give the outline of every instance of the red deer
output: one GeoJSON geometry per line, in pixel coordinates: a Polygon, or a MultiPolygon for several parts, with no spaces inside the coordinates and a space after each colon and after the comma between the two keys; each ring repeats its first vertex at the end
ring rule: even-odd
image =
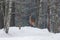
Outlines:
{"type": "Polygon", "coordinates": [[[29,18],[29,22],[30,26],[35,26],[35,20],[31,15],[29,18]]]}

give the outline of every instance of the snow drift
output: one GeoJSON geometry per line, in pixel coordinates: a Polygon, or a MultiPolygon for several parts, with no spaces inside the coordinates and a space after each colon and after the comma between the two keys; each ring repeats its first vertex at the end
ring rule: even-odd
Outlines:
{"type": "Polygon", "coordinates": [[[59,40],[60,38],[60,33],[56,34],[48,32],[48,30],[46,29],[41,29],[30,27],[21,27],[21,29],[20,31],[18,27],[10,27],[9,29],[9,33],[7,35],[4,31],[4,29],[0,30],[0,40],[59,40]]]}

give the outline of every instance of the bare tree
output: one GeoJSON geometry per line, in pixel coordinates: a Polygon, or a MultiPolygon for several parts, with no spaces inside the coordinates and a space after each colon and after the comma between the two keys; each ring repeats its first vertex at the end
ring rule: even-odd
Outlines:
{"type": "Polygon", "coordinates": [[[6,0],[5,3],[6,3],[5,6],[5,11],[4,22],[5,27],[3,28],[5,28],[5,32],[8,33],[8,32],[10,25],[11,13],[11,4],[12,0],[6,0]]]}
{"type": "Polygon", "coordinates": [[[47,19],[47,23],[48,29],[50,32],[50,0],[48,0],[48,10],[47,19]]]}

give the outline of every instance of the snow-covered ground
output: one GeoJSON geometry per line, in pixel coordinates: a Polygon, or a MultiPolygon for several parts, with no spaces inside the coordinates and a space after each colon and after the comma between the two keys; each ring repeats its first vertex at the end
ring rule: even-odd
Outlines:
{"type": "Polygon", "coordinates": [[[2,28],[2,30],[0,30],[0,40],[60,40],[60,33],[55,34],[53,33],[48,32],[48,30],[46,29],[41,29],[30,27],[21,27],[20,31],[18,27],[10,27],[9,29],[9,33],[7,35],[2,28]]]}

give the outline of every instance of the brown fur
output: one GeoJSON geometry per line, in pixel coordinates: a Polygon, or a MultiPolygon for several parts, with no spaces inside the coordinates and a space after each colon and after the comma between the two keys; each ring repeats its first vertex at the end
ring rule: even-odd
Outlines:
{"type": "Polygon", "coordinates": [[[35,21],[35,20],[30,17],[29,20],[30,25],[33,25],[34,27],[35,21]]]}

